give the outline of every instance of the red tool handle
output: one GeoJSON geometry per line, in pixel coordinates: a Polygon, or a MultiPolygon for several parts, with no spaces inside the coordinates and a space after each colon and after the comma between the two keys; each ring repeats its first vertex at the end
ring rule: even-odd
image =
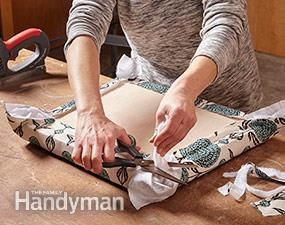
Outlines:
{"type": "Polygon", "coordinates": [[[35,28],[31,28],[23,31],[6,41],[0,41],[0,55],[2,67],[0,67],[0,76],[7,75],[30,70],[44,65],[44,60],[48,53],[50,45],[47,35],[39,29],[35,28]],[[35,46],[34,52],[32,55],[21,62],[16,64],[13,68],[9,68],[8,64],[9,60],[14,60],[17,58],[20,51],[25,48],[32,47],[30,46],[35,46]]]}
{"type": "Polygon", "coordinates": [[[7,49],[9,52],[17,46],[25,42],[25,41],[30,39],[34,37],[38,37],[40,36],[42,31],[40,29],[34,28],[30,28],[14,36],[10,39],[6,41],[4,41],[5,44],[7,49]]]}

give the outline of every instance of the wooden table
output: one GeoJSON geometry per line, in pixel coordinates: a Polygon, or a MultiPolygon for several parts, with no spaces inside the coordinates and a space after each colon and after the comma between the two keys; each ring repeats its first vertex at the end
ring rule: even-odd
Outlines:
{"type": "MultiPolygon", "coordinates": [[[[0,224],[26,224],[33,225],[66,224],[70,225],[85,224],[137,224],[165,224],[172,225],[193,224],[197,225],[228,224],[234,225],[241,224],[275,224],[285,224],[285,217],[266,218],[262,216],[248,204],[259,199],[249,194],[244,202],[238,203],[231,198],[224,198],[217,192],[217,188],[229,180],[222,178],[223,172],[237,170],[246,162],[253,162],[258,165],[275,167],[284,171],[285,149],[285,137],[281,135],[229,162],[208,174],[179,189],[175,195],[161,203],[153,204],[137,211],[131,205],[126,192],[51,156],[39,148],[30,145],[14,134],[7,122],[3,108],[0,112],[0,216],[0,224]],[[36,212],[30,211],[15,211],[15,193],[16,189],[22,191],[41,190],[53,190],[66,191],[69,195],[84,196],[123,196],[125,200],[125,210],[121,212],[78,211],[70,216],[69,212],[49,211],[36,212]]],[[[0,98],[8,102],[15,102],[34,105],[50,109],[72,98],[72,94],[67,80],[65,63],[48,58],[46,62],[49,75],[44,79],[15,87],[5,91],[0,91],[0,98]]],[[[251,181],[258,187],[269,188],[276,186],[260,180],[251,181]]],[[[101,83],[107,82],[108,78],[101,76],[101,83]]]]}

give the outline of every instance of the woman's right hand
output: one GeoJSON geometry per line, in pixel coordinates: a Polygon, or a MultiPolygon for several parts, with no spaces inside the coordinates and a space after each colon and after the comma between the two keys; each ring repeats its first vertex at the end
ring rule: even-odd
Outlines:
{"type": "Polygon", "coordinates": [[[114,161],[115,152],[114,151],[116,140],[119,139],[126,144],[132,144],[125,130],[110,120],[104,115],[97,115],[93,113],[87,112],[82,113],[78,113],[76,130],[75,137],[75,146],[72,155],[72,159],[78,163],[83,165],[85,169],[89,170],[93,170],[97,174],[101,173],[102,169],[102,161],[114,161]]]}

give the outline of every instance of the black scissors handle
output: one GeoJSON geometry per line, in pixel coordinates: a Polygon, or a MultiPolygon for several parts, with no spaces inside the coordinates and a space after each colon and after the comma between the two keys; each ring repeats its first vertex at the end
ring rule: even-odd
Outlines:
{"type": "Polygon", "coordinates": [[[128,153],[134,158],[143,158],[143,156],[136,148],[136,142],[135,138],[131,135],[128,135],[131,141],[131,143],[132,144],[128,145],[119,140],[117,140],[117,142],[118,146],[115,148],[115,152],[117,153],[121,153],[124,152],[128,153]]]}
{"type": "Polygon", "coordinates": [[[132,160],[126,159],[119,157],[115,157],[115,160],[112,162],[103,162],[103,167],[108,168],[125,166],[123,167],[135,167],[139,164],[136,163],[138,163],[136,159],[143,159],[143,155],[136,149],[136,141],[134,137],[130,135],[128,135],[131,141],[131,143],[132,144],[128,145],[119,140],[117,140],[117,145],[115,148],[115,152],[118,153],[127,153],[134,158],[132,160]]]}

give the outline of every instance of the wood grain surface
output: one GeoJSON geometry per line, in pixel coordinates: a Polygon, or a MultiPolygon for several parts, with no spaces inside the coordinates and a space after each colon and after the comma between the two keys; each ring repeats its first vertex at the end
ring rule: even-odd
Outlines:
{"type": "Polygon", "coordinates": [[[255,49],[258,51],[275,55],[280,56],[285,56],[285,0],[248,0],[248,12],[249,18],[250,28],[255,49]]]}
{"type": "MultiPolygon", "coordinates": [[[[217,193],[217,188],[229,180],[222,178],[223,172],[228,171],[238,170],[243,163],[252,162],[262,166],[274,167],[285,171],[285,137],[280,135],[272,139],[266,143],[242,155],[204,176],[179,189],[174,196],[160,203],[153,204],[137,211],[132,207],[126,192],[66,163],[51,156],[47,152],[29,144],[13,133],[8,123],[3,109],[0,109],[0,218],[1,224],[60,225],[98,224],[103,225],[145,224],[149,225],[162,224],[174,225],[179,224],[212,225],[216,224],[227,225],[251,224],[266,225],[272,224],[277,225],[285,224],[285,217],[277,217],[269,218],[263,217],[253,208],[248,204],[259,199],[249,194],[244,201],[239,203],[230,198],[226,198],[217,193]],[[71,216],[68,212],[50,211],[15,211],[15,194],[16,190],[24,191],[39,190],[55,190],[66,191],[69,195],[80,196],[122,196],[125,200],[125,210],[121,212],[104,211],[78,211],[71,216]]],[[[66,76],[66,65],[62,62],[47,58],[48,74],[42,79],[24,84],[7,90],[0,91],[0,99],[10,102],[15,102],[34,105],[50,109],[73,98],[66,76]]],[[[250,183],[261,188],[271,188],[277,185],[254,179],[250,183]]],[[[101,76],[101,82],[107,82],[107,78],[101,76]]]]}
{"type": "MultiPolygon", "coordinates": [[[[25,0],[0,0],[1,10],[2,35],[5,40],[9,38],[15,34],[28,28],[34,27],[42,29],[48,35],[50,40],[56,38],[65,36],[65,28],[68,16],[68,13],[71,6],[72,2],[71,0],[25,0]]],[[[57,43],[57,44],[62,43],[62,41],[57,43]]]]}

